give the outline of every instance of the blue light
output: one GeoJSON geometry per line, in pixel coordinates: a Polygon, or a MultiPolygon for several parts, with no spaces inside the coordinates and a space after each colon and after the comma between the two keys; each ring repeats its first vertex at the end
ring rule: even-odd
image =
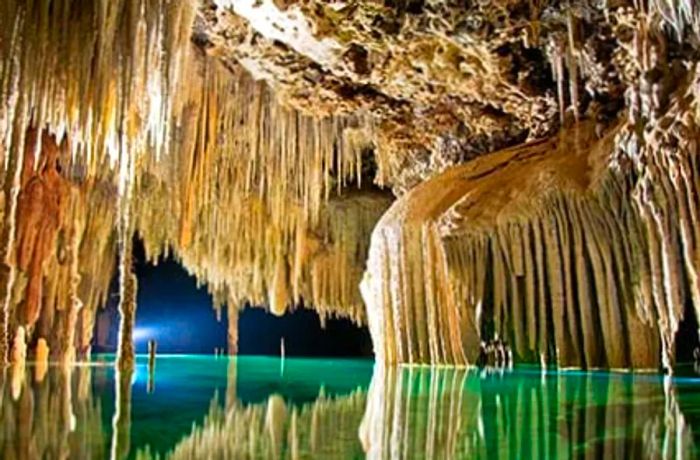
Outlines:
{"type": "Polygon", "coordinates": [[[133,334],[133,338],[134,342],[140,343],[144,343],[151,339],[155,339],[157,334],[158,329],[151,327],[135,327],[133,334]]]}

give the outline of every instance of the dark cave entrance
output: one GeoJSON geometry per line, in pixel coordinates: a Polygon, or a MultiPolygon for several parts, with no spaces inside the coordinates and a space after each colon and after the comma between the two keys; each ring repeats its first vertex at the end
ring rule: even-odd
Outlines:
{"type": "MultiPolygon", "coordinates": [[[[161,260],[155,265],[146,261],[145,252],[142,241],[134,239],[134,269],[138,282],[136,317],[134,329],[134,341],[136,353],[148,353],[148,340],[156,340],[158,353],[195,354],[213,354],[216,348],[226,350],[226,318],[217,319],[216,311],[212,307],[212,299],[205,286],[197,287],[196,279],[192,276],[177,262],[170,258],[161,260]]],[[[115,352],[117,348],[119,316],[118,310],[119,298],[119,287],[118,274],[115,275],[110,288],[110,295],[106,308],[97,314],[93,344],[93,349],[98,352],[115,352]]]]}
{"type": "Polygon", "coordinates": [[[346,319],[327,319],[324,329],[317,313],[309,309],[299,308],[278,317],[261,308],[246,307],[239,314],[239,353],[243,355],[264,355],[279,356],[282,338],[284,340],[285,356],[312,357],[358,357],[369,358],[373,356],[372,341],[367,327],[360,327],[346,319]]]}
{"type": "MultiPolygon", "coordinates": [[[[212,305],[212,298],[204,285],[198,288],[196,280],[176,261],[170,258],[162,260],[156,265],[147,262],[142,241],[134,239],[134,268],[138,281],[138,291],[134,340],[136,353],[147,353],[148,340],[155,340],[158,345],[158,353],[175,353],[214,354],[216,348],[226,353],[228,320],[225,306],[219,319],[212,305]]],[[[324,329],[316,312],[305,308],[297,308],[281,317],[274,316],[263,308],[246,307],[238,313],[238,352],[242,355],[259,355],[280,356],[280,342],[284,337],[286,357],[373,357],[371,338],[367,327],[359,327],[346,319],[328,319],[324,329]]],[[[110,289],[110,295],[106,307],[98,313],[93,340],[93,351],[114,353],[117,349],[119,316],[118,310],[119,298],[118,274],[114,276],[110,289]]]]}

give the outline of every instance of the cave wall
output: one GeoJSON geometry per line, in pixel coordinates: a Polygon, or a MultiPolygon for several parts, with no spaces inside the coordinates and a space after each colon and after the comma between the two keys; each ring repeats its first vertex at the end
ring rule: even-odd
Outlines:
{"type": "Polygon", "coordinates": [[[697,121],[697,69],[693,68],[687,82],[672,94],[665,113],[653,122],[648,121],[643,135],[637,134],[635,123],[624,120],[599,137],[593,124],[582,122],[552,138],[489,155],[450,170],[418,186],[394,203],[374,230],[363,290],[377,355],[388,362],[476,364],[488,344],[503,340],[516,361],[563,367],[669,369],[675,364],[677,331],[685,316],[698,316],[697,214],[698,210],[697,121]]]}
{"type": "Polygon", "coordinates": [[[227,304],[230,317],[247,302],[280,314],[302,303],[325,317],[342,316],[370,326],[378,359],[387,363],[476,364],[494,343],[503,344],[515,360],[566,367],[671,368],[675,362],[678,328],[700,308],[697,274],[697,111],[699,11],[688,1],[555,2],[506,1],[490,2],[258,2],[215,0],[74,3],[68,0],[7,0],[0,8],[0,91],[0,156],[2,167],[2,225],[0,232],[0,356],[8,356],[11,343],[26,332],[30,345],[45,337],[56,359],[88,353],[96,310],[104,303],[112,275],[120,275],[123,356],[129,357],[137,284],[132,272],[132,235],[142,238],[150,261],[172,255],[213,293],[217,310],[227,304]]]}

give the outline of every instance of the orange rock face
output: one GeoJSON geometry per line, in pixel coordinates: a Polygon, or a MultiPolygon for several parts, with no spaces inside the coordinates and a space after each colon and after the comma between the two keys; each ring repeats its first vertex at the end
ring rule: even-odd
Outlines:
{"type": "Polygon", "coordinates": [[[65,151],[65,144],[59,145],[54,138],[45,131],[39,136],[36,131],[30,131],[25,154],[22,188],[18,199],[17,218],[17,267],[27,274],[27,286],[23,307],[19,311],[19,322],[32,326],[37,320],[40,314],[43,280],[43,270],[46,260],[58,250],[57,257],[61,258],[61,249],[57,243],[58,232],[62,227],[70,192],[70,185],[60,174],[59,158],[61,150],[65,151]],[[34,170],[35,159],[38,159],[38,167],[34,170]]]}

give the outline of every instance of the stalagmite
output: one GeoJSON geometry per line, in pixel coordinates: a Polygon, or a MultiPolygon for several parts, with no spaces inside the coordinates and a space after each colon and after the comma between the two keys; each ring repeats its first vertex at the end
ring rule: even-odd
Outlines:
{"type": "Polygon", "coordinates": [[[10,360],[13,365],[20,367],[24,367],[26,362],[27,347],[26,342],[26,336],[25,327],[19,326],[15,332],[10,356],[10,360]]]}
{"type": "Polygon", "coordinates": [[[50,351],[47,343],[44,338],[39,338],[37,342],[35,353],[35,382],[42,382],[48,370],[49,358],[50,351]]]}
{"type": "Polygon", "coordinates": [[[148,375],[147,392],[150,394],[155,391],[155,372],[156,358],[157,344],[155,340],[148,340],[148,352],[149,356],[148,361],[148,375]]]}
{"type": "Polygon", "coordinates": [[[13,362],[10,367],[10,382],[11,396],[13,401],[18,401],[23,393],[23,389],[26,379],[26,369],[23,363],[19,364],[15,362],[13,362]]]}

